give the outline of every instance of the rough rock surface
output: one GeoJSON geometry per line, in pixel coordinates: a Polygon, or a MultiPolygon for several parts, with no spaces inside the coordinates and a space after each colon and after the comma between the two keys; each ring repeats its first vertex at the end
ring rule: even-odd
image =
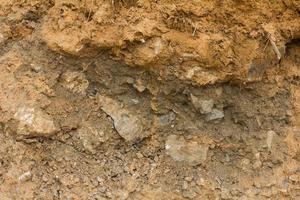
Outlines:
{"type": "Polygon", "coordinates": [[[123,106],[118,102],[108,97],[102,96],[100,95],[97,97],[101,106],[101,109],[112,118],[116,131],[119,133],[122,138],[129,142],[136,142],[143,139],[148,136],[150,135],[150,131],[146,129],[150,129],[149,122],[145,121],[145,119],[149,113],[144,113],[144,116],[135,112],[130,111],[123,106]]]}
{"type": "Polygon", "coordinates": [[[4,0],[0,1],[0,199],[45,199],[49,200],[82,199],[129,199],[139,200],[188,199],[232,199],[236,200],[261,199],[300,199],[299,185],[300,147],[300,41],[300,0],[163,0],[4,0]]]}
{"type": "Polygon", "coordinates": [[[79,94],[83,94],[83,96],[86,92],[87,87],[88,89],[89,83],[86,79],[84,74],[79,72],[76,72],[68,71],[62,75],[62,83],[64,87],[65,87],[72,92],[79,94]]]}
{"type": "Polygon", "coordinates": [[[204,163],[207,157],[208,147],[208,145],[199,144],[195,141],[191,141],[187,142],[183,137],[179,137],[175,135],[171,135],[166,139],[166,143],[165,146],[167,154],[168,154],[176,161],[185,162],[192,166],[204,163]]]}
{"type": "Polygon", "coordinates": [[[14,116],[14,119],[18,121],[19,122],[17,130],[17,134],[19,135],[36,136],[47,136],[52,134],[56,132],[57,130],[51,117],[48,115],[39,110],[37,110],[34,108],[23,106],[24,107],[19,107],[17,111],[14,116]]]}
{"type": "Polygon", "coordinates": [[[205,100],[205,99],[202,100],[191,94],[191,99],[193,104],[195,108],[201,112],[203,114],[211,113],[214,106],[214,103],[212,99],[205,100]]]}

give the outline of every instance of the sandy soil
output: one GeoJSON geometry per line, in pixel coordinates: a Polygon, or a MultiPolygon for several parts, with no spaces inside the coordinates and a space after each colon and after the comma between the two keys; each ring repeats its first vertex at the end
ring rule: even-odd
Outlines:
{"type": "Polygon", "coordinates": [[[238,200],[259,199],[300,199],[300,0],[248,0],[78,0],[0,0],[0,200],[34,199],[39,200],[101,200],[108,199],[127,200],[234,199],[238,200]]]}

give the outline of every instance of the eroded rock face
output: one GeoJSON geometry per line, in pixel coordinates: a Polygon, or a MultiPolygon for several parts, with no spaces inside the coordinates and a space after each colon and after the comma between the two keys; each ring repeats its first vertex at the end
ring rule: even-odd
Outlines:
{"type": "MultiPolygon", "coordinates": [[[[98,98],[102,110],[113,119],[114,126],[116,130],[122,138],[129,142],[133,142],[138,141],[150,135],[149,126],[149,121],[146,120],[146,117],[141,114],[135,112],[130,110],[124,106],[119,102],[111,98],[99,95],[98,98]]],[[[144,114],[147,115],[147,113],[144,114]]]]}
{"type": "Polygon", "coordinates": [[[187,141],[181,136],[172,135],[168,136],[166,140],[165,147],[167,154],[171,156],[175,161],[186,163],[189,165],[193,166],[204,163],[207,158],[208,149],[208,145],[204,144],[198,144],[197,142],[191,141],[187,141]]]}
{"type": "Polygon", "coordinates": [[[47,96],[51,96],[54,95],[44,75],[40,74],[28,76],[24,68],[24,76],[18,77],[16,74],[18,70],[22,70],[21,68],[26,66],[24,60],[21,55],[14,52],[9,52],[3,56],[0,61],[0,68],[1,72],[0,77],[0,112],[2,116],[0,121],[5,123],[12,120],[17,123],[17,127],[11,127],[20,138],[41,137],[47,137],[56,133],[59,129],[50,115],[43,111],[43,107],[48,105],[51,102],[47,96]]]}

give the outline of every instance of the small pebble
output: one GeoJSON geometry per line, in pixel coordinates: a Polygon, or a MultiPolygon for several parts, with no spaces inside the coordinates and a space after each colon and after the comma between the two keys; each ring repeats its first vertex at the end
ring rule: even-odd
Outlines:
{"type": "Polygon", "coordinates": [[[182,187],[182,189],[186,190],[188,187],[188,182],[186,181],[184,181],[182,187]]]}
{"type": "Polygon", "coordinates": [[[139,152],[135,155],[137,155],[138,159],[142,159],[144,156],[140,153],[139,152]]]}
{"type": "Polygon", "coordinates": [[[254,165],[253,163],[253,168],[256,169],[261,168],[262,164],[262,162],[260,161],[255,161],[254,165]]]}
{"type": "Polygon", "coordinates": [[[24,173],[20,176],[19,176],[18,180],[21,182],[25,182],[31,180],[32,176],[32,173],[29,171],[28,171],[24,173]]]}
{"type": "Polygon", "coordinates": [[[200,178],[200,179],[196,181],[196,184],[199,186],[204,186],[205,180],[202,178],[200,178]]]}
{"type": "Polygon", "coordinates": [[[194,179],[191,177],[185,177],[185,180],[189,182],[190,182],[194,179]]]}

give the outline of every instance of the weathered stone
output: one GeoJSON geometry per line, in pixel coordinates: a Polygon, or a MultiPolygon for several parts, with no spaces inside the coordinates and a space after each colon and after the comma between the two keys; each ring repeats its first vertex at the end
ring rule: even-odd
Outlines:
{"type": "Polygon", "coordinates": [[[191,95],[191,99],[193,104],[196,109],[200,111],[200,113],[205,114],[212,112],[213,107],[214,105],[214,101],[212,99],[204,100],[206,99],[201,99],[197,97],[192,94],[191,95]]]}
{"type": "Polygon", "coordinates": [[[101,109],[112,118],[114,125],[115,128],[119,135],[127,141],[132,142],[140,140],[146,137],[150,134],[146,129],[148,122],[146,122],[141,119],[145,118],[141,115],[133,112],[126,108],[123,108],[119,102],[108,97],[102,96],[98,96],[99,101],[101,105],[101,109]]]}
{"type": "Polygon", "coordinates": [[[166,125],[170,124],[171,123],[176,119],[176,115],[172,112],[169,113],[164,115],[162,115],[158,117],[159,123],[159,124],[163,126],[166,125]]]}
{"type": "Polygon", "coordinates": [[[273,131],[268,131],[267,134],[266,142],[267,144],[268,150],[271,151],[272,147],[273,137],[277,134],[273,131]]]}
{"type": "Polygon", "coordinates": [[[2,44],[5,40],[5,39],[2,33],[0,33],[0,44],[2,44]]]}
{"type": "Polygon", "coordinates": [[[259,160],[258,160],[254,162],[253,167],[254,169],[258,169],[262,167],[262,162],[259,160]]]}
{"type": "Polygon", "coordinates": [[[191,190],[186,190],[188,191],[184,191],[183,194],[184,197],[190,199],[195,199],[195,198],[197,195],[195,191],[191,190]]]}
{"type": "Polygon", "coordinates": [[[224,199],[231,199],[231,195],[229,190],[225,188],[221,188],[221,198],[224,199]]]}
{"type": "Polygon", "coordinates": [[[81,125],[81,128],[79,128],[78,133],[80,139],[85,150],[86,150],[91,153],[96,153],[97,147],[98,147],[105,142],[111,137],[111,130],[106,130],[108,129],[106,128],[110,126],[105,126],[103,125],[103,121],[102,119],[102,125],[100,119],[99,120],[95,121],[92,120],[83,122],[81,125]]]}
{"type": "Polygon", "coordinates": [[[125,190],[119,190],[115,192],[118,199],[120,200],[124,200],[128,199],[129,195],[129,192],[125,190]]]}
{"type": "Polygon", "coordinates": [[[201,114],[205,114],[206,115],[206,119],[209,121],[220,119],[222,119],[224,116],[224,111],[216,108],[214,108],[214,101],[211,99],[202,99],[191,94],[191,100],[193,105],[201,114]]]}
{"type": "Polygon", "coordinates": [[[24,182],[29,181],[32,177],[32,173],[30,171],[26,171],[28,172],[25,172],[21,175],[20,175],[18,179],[20,182],[24,182]]]}
{"type": "Polygon", "coordinates": [[[187,141],[182,137],[180,137],[175,135],[171,135],[167,138],[165,146],[167,154],[171,156],[175,161],[184,162],[192,166],[197,165],[202,163],[206,160],[207,156],[208,149],[208,145],[202,144],[198,144],[197,142],[193,141],[187,141]]]}
{"type": "Polygon", "coordinates": [[[18,108],[17,112],[15,114],[13,118],[20,122],[19,123],[17,131],[17,134],[20,135],[27,137],[31,137],[42,136],[42,137],[49,136],[53,134],[58,130],[54,123],[52,118],[47,114],[36,108],[24,106],[18,108]]]}
{"type": "Polygon", "coordinates": [[[224,118],[224,116],[225,116],[223,111],[218,109],[212,109],[212,110],[211,112],[207,114],[207,120],[210,121],[224,118]]]}
{"type": "Polygon", "coordinates": [[[138,79],[136,82],[136,83],[133,84],[134,87],[137,91],[142,92],[146,90],[146,87],[143,85],[142,80],[138,79]]]}

